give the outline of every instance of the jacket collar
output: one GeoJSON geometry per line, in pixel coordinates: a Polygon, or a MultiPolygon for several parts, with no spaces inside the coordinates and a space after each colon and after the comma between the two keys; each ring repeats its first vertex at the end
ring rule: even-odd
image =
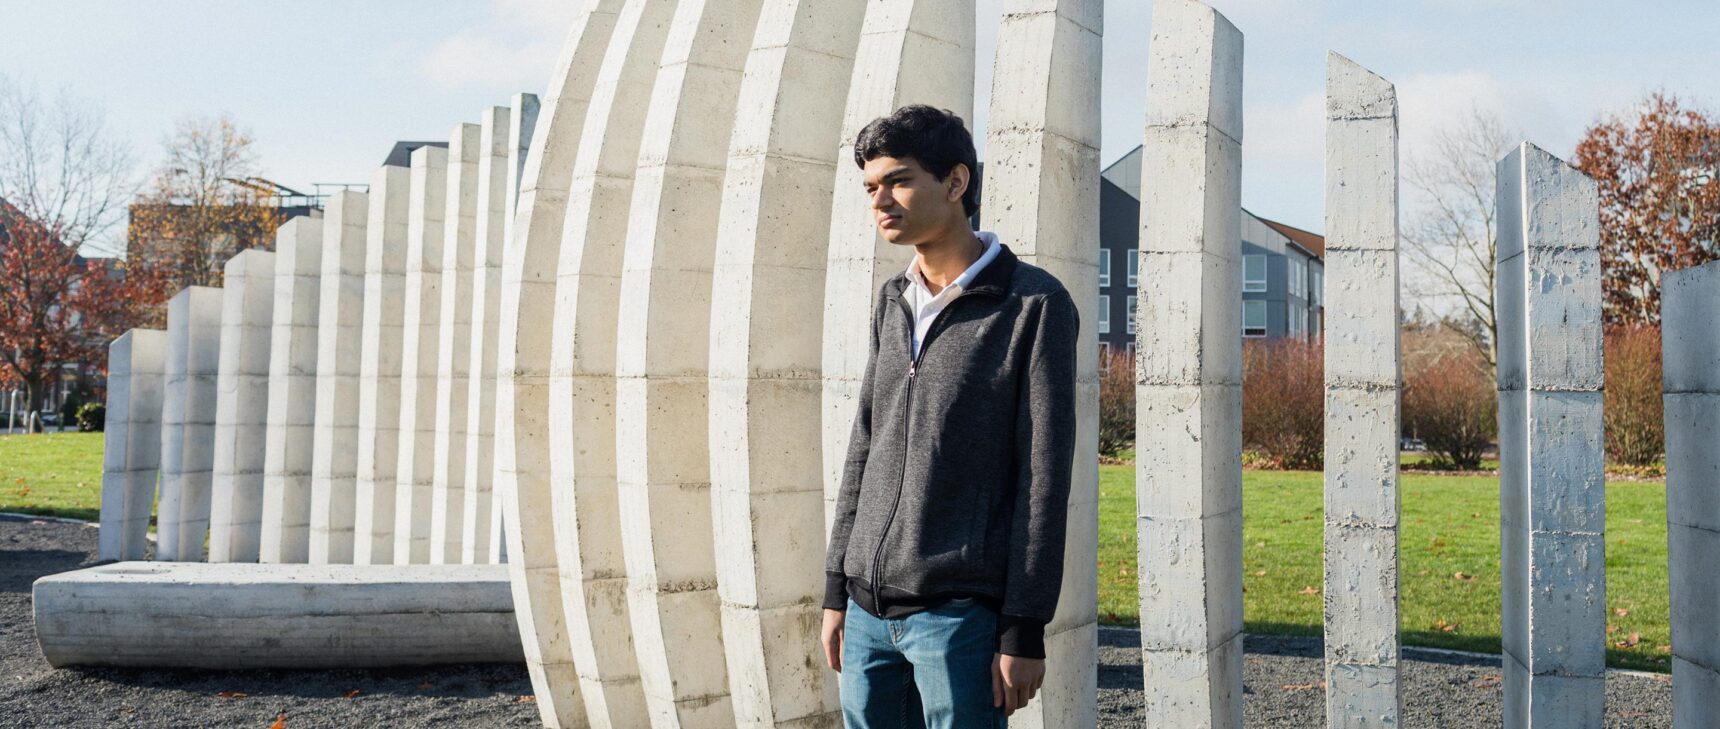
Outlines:
{"type": "MultiPolygon", "coordinates": [[[[1008,245],[1000,242],[998,255],[977,274],[971,284],[962,294],[983,293],[997,297],[1007,296],[1018,259],[1008,245]]],[[[900,298],[909,282],[904,271],[896,274],[888,283],[888,291],[891,298],[900,298]]]]}

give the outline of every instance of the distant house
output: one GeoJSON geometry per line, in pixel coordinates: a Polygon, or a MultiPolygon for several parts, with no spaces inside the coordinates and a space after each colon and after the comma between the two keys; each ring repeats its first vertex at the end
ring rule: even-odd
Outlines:
{"type": "MultiPolygon", "coordinates": [[[[1241,279],[1235,283],[1242,302],[1242,326],[1239,335],[1245,338],[1297,337],[1316,340],[1321,334],[1323,318],[1323,236],[1257,216],[1244,209],[1241,214],[1241,279]]],[[[1125,351],[1133,356],[1137,326],[1134,319],[1139,273],[1140,194],[1142,149],[1138,147],[1102,171],[1100,198],[1099,341],[1103,352],[1125,351]]]]}

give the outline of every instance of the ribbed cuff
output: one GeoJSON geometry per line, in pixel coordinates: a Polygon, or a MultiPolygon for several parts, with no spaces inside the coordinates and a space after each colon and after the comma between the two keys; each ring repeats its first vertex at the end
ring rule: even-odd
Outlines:
{"type": "Polygon", "coordinates": [[[848,600],[846,575],[839,572],[826,572],[827,580],[823,608],[842,611],[846,610],[848,600]]]}
{"type": "Polygon", "coordinates": [[[1045,659],[1044,638],[1045,622],[1033,618],[1004,614],[1000,614],[998,624],[1000,653],[1019,657],[1041,659],[1045,659]]]}

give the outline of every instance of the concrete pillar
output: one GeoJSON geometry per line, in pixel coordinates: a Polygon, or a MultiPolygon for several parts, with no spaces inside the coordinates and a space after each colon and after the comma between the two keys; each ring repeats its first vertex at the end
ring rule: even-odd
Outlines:
{"type": "Polygon", "coordinates": [[[279,229],[276,237],[268,395],[258,560],[266,562],[308,562],[311,518],[313,455],[315,441],[318,340],[324,220],[305,217],[290,220],[279,229]]]}
{"type": "Polygon", "coordinates": [[[161,330],[132,329],[113,341],[109,347],[106,429],[104,435],[104,460],[98,555],[101,560],[142,560],[147,548],[146,537],[155,496],[162,449],[161,424],[167,333],[161,330]]]}
{"type": "MultiPolygon", "coordinates": [[[[552,432],[566,418],[576,432],[598,419],[584,413],[602,406],[592,397],[614,386],[614,431],[591,433],[595,442],[610,441],[613,464],[552,457],[552,467],[565,464],[578,489],[577,506],[589,509],[601,491],[619,490],[619,533],[628,581],[627,597],[646,708],[657,727],[733,726],[713,544],[707,410],[711,273],[729,146],[744,65],[760,12],[761,0],[704,0],[676,5],[653,88],[617,89],[611,120],[622,119],[634,93],[650,94],[642,128],[653,131],[638,142],[629,219],[624,240],[586,224],[581,262],[592,261],[594,245],[620,252],[620,297],[593,289],[593,268],[583,268],[572,287],[564,277],[557,291],[577,291],[575,328],[587,335],[575,339],[570,381],[574,398],[552,397],[552,432]],[[593,329],[604,324],[614,327],[613,359],[600,361],[604,349],[593,329]]],[[[564,593],[581,605],[567,607],[571,617],[605,591],[567,589],[598,575],[570,570],[570,561],[562,560],[564,593]]],[[[628,152],[622,139],[613,151],[628,152]]],[[[624,136],[612,125],[610,136],[624,136]]]]}
{"type": "Polygon", "coordinates": [[[831,206],[829,244],[826,264],[822,356],[825,532],[828,537],[868,355],[873,300],[881,284],[904,269],[915,253],[911,247],[897,247],[878,237],[874,218],[863,192],[862,173],[853,162],[854,139],[867,123],[906,104],[926,103],[955,112],[973,127],[974,3],[959,0],[880,0],[868,4],[856,53],[845,106],[831,206]]]}
{"type": "MultiPolygon", "coordinates": [[[[359,435],[359,400],[365,294],[365,260],[370,198],[366,193],[336,192],[326,206],[323,230],[318,316],[311,494],[307,560],[319,564],[343,564],[353,562],[359,435]]],[[[283,541],[282,561],[298,561],[297,552],[288,552],[283,541]]]]}
{"type": "Polygon", "coordinates": [[[839,137],[842,114],[829,98],[847,88],[866,1],[850,0],[820,4],[816,13],[798,0],[769,0],[764,5],[738,94],[736,125],[730,141],[710,287],[709,440],[715,558],[729,686],[736,724],[746,728],[840,723],[837,676],[824,665],[819,638],[823,538],[811,525],[822,524],[821,383],[806,376],[821,370],[822,331],[790,313],[820,310],[835,169],[846,163],[828,141],[839,137]]]}
{"type": "Polygon", "coordinates": [[[1711,561],[1720,551],[1720,345],[1720,262],[1662,274],[1662,329],[1667,476],[1666,480],[1670,571],[1673,695],[1674,729],[1702,729],[1720,725],[1720,576],[1711,561]]]}
{"type": "Polygon", "coordinates": [[[1603,385],[1598,197],[1596,183],[1543,150],[1526,143],[1499,162],[1497,185],[1497,281],[1502,559],[1502,628],[1505,726],[1509,729],[1537,728],[1585,729],[1603,726],[1605,649],[1603,385]]]}
{"type": "MultiPolygon", "coordinates": [[[[501,287],[499,339],[497,345],[494,452],[495,466],[494,497],[503,513],[514,602],[529,673],[542,720],[550,727],[586,726],[586,712],[564,614],[549,471],[551,443],[547,424],[551,332],[545,331],[556,310],[555,274],[562,249],[563,227],[575,162],[585,136],[583,130],[599,68],[616,34],[615,52],[622,52],[631,33],[614,34],[623,0],[598,0],[574,22],[543,105],[521,176],[518,208],[507,236],[501,287]]],[[[617,652],[632,654],[630,644],[617,652]]],[[[562,528],[583,527],[568,522],[562,528]]]]}
{"type": "Polygon", "coordinates": [[[1398,545],[1399,504],[1398,460],[1400,364],[1399,317],[1397,104],[1393,85],[1334,52],[1327,62],[1326,212],[1325,429],[1325,629],[1327,726],[1351,728],[1396,726],[1400,723],[1398,545]]]}
{"type": "Polygon", "coordinates": [[[434,488],[433,477],[439,341],[442,273],[449,150],[427,145],[411,152],[408,230],[404,283],[395,494],[393,563],[398,564],[429,564],[434,488]]]}
{"type": "Polygon", "coordinates": [[[1195,0],[1159,0],[1154,5],[1142,176],[1141,238],[1137,365],[1137,525],[1146,723],[1155,726],[1239,728],[1242,724],[1242,565],[1240,279],[1240,197],[1243,37],[1225,17],[1195,0]]]}
{"type": "Polygon", "coordinates": [[[393,562],[400,413],[406,269],[412,171],[406,167],[385,166],[378,169],[369,188],[371,199],[366,230],[363,304],[358,399],[358,437],[353,562],[357,564],[387,564],[393,562]]]}
{"type": "Polygon", "coordinates": [[[193,286],[180,291],[168,303],[168,338],[164,371],[165,383],[161,429],[161,484],[157,510],[158,540],[155,557],[163,561],[204,561],[204,544],[209,522],[221,319],[223,296],[219,288],[193,286]]]}
{"type": "Polygon", "coordinates": [[[224,296],[217,382],[218,399],[215,435],[209,542],[209,562],[257,562],[259,557],[264,476],[275,275],[275,252],[252,248],[237,254],[224,264],[224,296]]]}
{"type": "Polygon", "coordinates": [[[1054,666],[1036,699],[1012,717],[1012,723],[1032,727],[1096,726],[1097,717],[1098,331],[1100,68],[1104,13],[1100,0],[1011,0],[1004,5],[995,58],[986,147],[986,173],[982,186],[982,227],[991,230],[1025,262],[1045,269],[1063,283],[1080,310],[1076,379],[1076,446],[1069,497],[1062,586],[1055,615],[1045,629],[1046,664],[1054,666]]]}
{"type": "Polygon", "coordinates": [[[465,499],[467,405],[470,392],[470,357],[472,350],[472,286],[479,180],[478,160],[484,151],[479,124],[461,124],[451,136],[448,154],[440,294],[435,386],[434,440],[431,471],[432,489],[429,562],[433,564],[461,564],[465,499]]]}

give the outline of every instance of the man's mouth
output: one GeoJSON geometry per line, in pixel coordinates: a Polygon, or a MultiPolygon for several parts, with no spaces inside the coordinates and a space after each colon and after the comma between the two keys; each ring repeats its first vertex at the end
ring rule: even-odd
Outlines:
{"type": "Polygon", "coordinates": [[[898,215],[887,215],[878,217],[878,225],[881,227],[892,227],[893,224],[899,222],[902,217],[898,215]]]}

